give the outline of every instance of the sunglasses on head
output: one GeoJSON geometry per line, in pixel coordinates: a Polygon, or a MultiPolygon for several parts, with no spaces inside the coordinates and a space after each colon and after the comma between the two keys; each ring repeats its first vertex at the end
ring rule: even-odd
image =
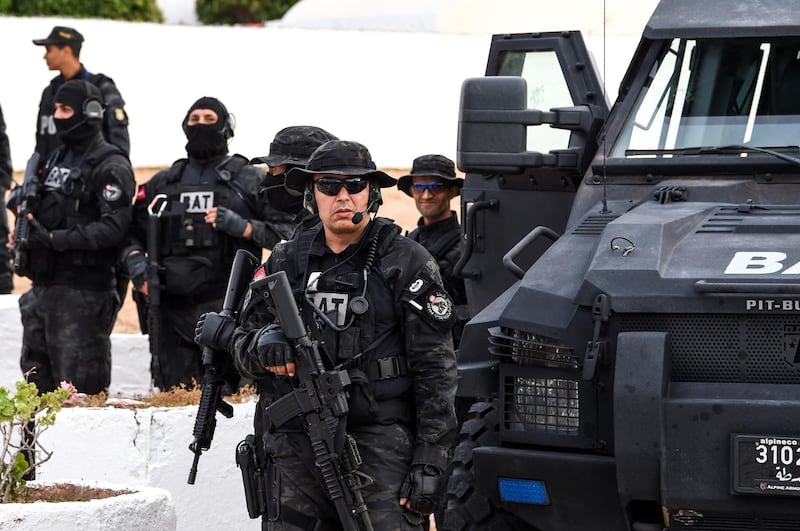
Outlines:
{"type": "Polygon", "coordinates": [[[338,194],[343,186],[349,194],[356,194],[362,191],[367,187],[369,183],[368,179],[361,177],[352,177],[347,179],[325,178],[319,179],[313,182],[322,194],[330,196],[334,196],[338,194]]]}
{"type": "Polygon", "coordinates": [[[443,190],[447,186],[444,182],[434,181],[433,182],[421,183],[412,183],[411,188],[414,193],[421,194],[427,189],[430,193],[434,195],[443,190]]]}

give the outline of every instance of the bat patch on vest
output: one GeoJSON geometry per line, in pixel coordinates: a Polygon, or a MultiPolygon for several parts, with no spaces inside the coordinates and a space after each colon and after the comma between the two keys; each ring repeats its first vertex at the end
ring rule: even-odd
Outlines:
{"type": "Polygon", "coordinates": [[[205,213],[214,206],[214,191],[198,191],[196,192],[182,192],[180,195],[180,201],[184,204],[186,213],[205,213]]]}

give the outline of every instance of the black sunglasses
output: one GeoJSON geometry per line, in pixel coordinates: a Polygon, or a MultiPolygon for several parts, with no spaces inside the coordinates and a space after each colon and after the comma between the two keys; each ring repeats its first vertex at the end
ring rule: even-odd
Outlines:
{"type": "Polygon", "coordinates": [[[447,185],[444,183],[437,181],[422,183],[415,183],[411,185],[412,191],[418,194],[423,194],[426,189],[432,194],[435,195],[439,192],[443,190],[447,185]]]}
{"type": "Polygon", "coordinates": [[[322,194],[330,196],[336,196],[340,191],[343,186],[349,194],[356,194],[361,192],[367,187],[369,183],[368,179],[361,177],[352,177],[347,179],[325,178],[319,179],[313,182],[322,194]]]}

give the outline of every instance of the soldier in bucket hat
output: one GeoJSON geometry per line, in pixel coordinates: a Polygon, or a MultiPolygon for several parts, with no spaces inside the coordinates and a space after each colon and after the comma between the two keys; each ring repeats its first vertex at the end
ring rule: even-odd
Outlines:
{"type": "Polygon", "coordinates": [[[463,279],[454,274],[454,267],[461,257],[465,247],[464,236],[455,211],[451,210],[451,200],[459,195],[464,182],[462,178],[456,177],[454,162],[445,156],[434,154],[418,156],[413,162],[411,173],[403,176],[398,180],[398,188],[407,195],[413,198],[417,209],[421,214],[416,229],[406,236],[422,245],[435,257],[440,268],[445,288],[453,299],[459,319],[454,328],[454,346],[458,347],[463,326],[468,319],[466,292],[463,279]]]}
{"type": "MultiPolygon", "coordinates": [[[[347,430],[356,440],[363,462],[359,470],[375,482],[361,490],[374,530],[426,529],[428,516],[442,504],[444,479],[457,429],[453,403],[456,389],[456,368],[451,335],[453,304],[442,283],[436,262],[423,247],[399,234],[402,230],[389,219],[373,216],[382,202],[380,189],[396,185],[396,180],[377,168],[367,148],[358,142],[335,140],[324,143],[312,153],[305,168],[293,168],[287,175],[286,188],[302,193],[305,207],[318,214],[321,222],[300,232],[292,240],[276,245],[268,261],[256,270],[254,279],[284,270],[307,323],[322,346],[322,357],[328,369],[340,367],[349,372],[347,430]]],[[[314,461],[314,453],[299,417],[284,423],[268,406],[263,412],[268,427],[262,443],[279,477],[268,497],[279,502],[279,518],[285,529],[336,529],[342,527],[314,461]]],[[[294,352],[263,298],[248,294],[240,322],[230,343],[237,367],[246,375],[263,382],[259,404],[267,405],[290,393],[296,387],[294,352]]]]}
{"type": "Polygon", "coordinates": [[[263,221],[253,222],[253,240],[263,247],[271,249],[278,241],[289,239],[302,218],[299,214],[303,212],[302,193],[288,190],[285,185],[285,177],[287,172],[296,167],[304,167],[313,151],[322,144],[338,138],[321,127],[302,125],[283,128],[275,136],[271,143],[268,155],[253,158],[250,164],[267,164],[268,174],[261,183],[259,191],[259,199],[264,209],[263,221]]]}

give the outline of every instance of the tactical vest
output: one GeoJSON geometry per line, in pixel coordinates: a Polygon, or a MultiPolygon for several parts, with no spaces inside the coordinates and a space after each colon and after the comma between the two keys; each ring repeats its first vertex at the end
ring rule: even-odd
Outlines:
{"type": "MultiPolygon", "coordinates": [[[[71,168],[70,174],[61,187],[41,192],[36,206],[33,210],[35,218],[48,230],[68,229],[99,220],[101,216],[100,206],[97,200],[99,184],[94,177],[109,164],[123,162],[128,165],[127,157],[121,149],[111,144],[103,143],[91,149],[76,166],[71,168]]],[[[29,251],[30,272],[21,272],[36,282],[47,283],[56,281],[70,283],[77,287],[109,287],[114,283],[103,275],[98,276],[98,269],[107,269],[116,264],[118,249],[114,248],[95,250],[68,250],[59,252],[52,249],[40,248],[29,251]]],[[[43,167],[42,176],[45,181],[52,170],[59,168],[66,148],[62,145],[48,158],[43,167]]]]}
{"type": "Polygon", "coordinates": [[[257,216],[257,206],[251,196],[235,176],[249,161],[241,155],[234,155],[225,159],[216,167],[217,177],[215,182],[203,185],[186,185],[180,181],[188,162],[187,158],[179,160],[167,170],[162,183],[154,193],[165,194],[168,202],[159,219],[159,260],[165,271],[165,292],[180,296],[197,296],[200,292],[207,293],[209,299],[217,298],[225,286],[235,253],[238,248],[244,248],[258,257],[262,251],[251,241],[232,237],[221,231],[216,230],[204,220],[206,212],[213,206],[222,206],[236,212],[247,220],[257,216]]]}
{"type": "Polygon", "coordinates": [[[334,273],[320,275],[314,293],[347,295],[347,301],[336,301],[317,298],[315,302],[332,322],[343,331],[334,330],[312,310],[306,292],[309,280],[309,253],[321,227],[302,231],[292,243],[292,249],[285,260],[277,263],[277,269],[285,271],[303,311],[303,316],[313,335],[321,342],[324,360],[327,366],[347,369],[350,377],[348,426],[355,427],[365,424],[400,422],[413,426],[414,404],[410,396],[412,382],[408,372],[399,301],[395,300],[395,290],[385,270],[383,255],[401,229],[385,218],[375,218],[364,238],[365,252],[356,253],[355,262],[334,273]],[[360,315],[341,307],[365,292],[368,303],[366,311],[360,315]],[[363,269],[366,265],[368,269],[366,291],[364,286],[363,269]],[[379,334],[376,325],[381,325],[386,328],[379,334]]]}

